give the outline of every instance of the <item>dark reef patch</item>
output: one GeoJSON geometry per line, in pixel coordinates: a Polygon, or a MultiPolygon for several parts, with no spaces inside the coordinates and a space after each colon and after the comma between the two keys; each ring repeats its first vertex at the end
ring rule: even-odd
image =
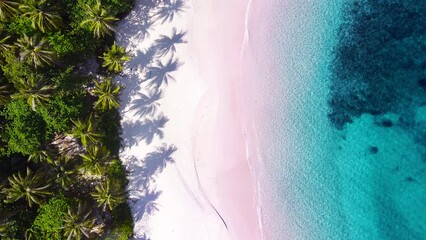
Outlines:
{"type": "Polygon", "coordinates": [[[378,147],[373,146],[371,147],[370,148],[370,153],[373,154],[377,154],[379,150],[378,147]]]}
{"type": "MultiPolygon", "coordinates": [[[[388,113],[393,113],[410,118],[414,113],[414,109],[421,104],[425,104],[426,73],[425,69],[426,57],[426,1],[403,1],[391,0],[385,1],[367,0],[365,1],[358,1],[346,7],[344,21],[339,30],[339,43],[335,50],[336,55],[332,71],[331,91],[329,100],[330,110],[329,118],[336,128],[341,129],[355,118],[365,114],[380,115],[388,113]]],[[[385,127],[389,124],[385,123],[385,127]]]]}

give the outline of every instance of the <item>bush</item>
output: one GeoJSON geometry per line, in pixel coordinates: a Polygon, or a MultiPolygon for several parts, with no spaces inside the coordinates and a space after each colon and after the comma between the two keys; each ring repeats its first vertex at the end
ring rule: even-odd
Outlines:
{"type": "Polygon", "coordinates": [[[72,92],[70,93],[55,95],[51,97],[48,104],[44,107],[39,108],[38,111],[43,118],[46,123],[46,131],[49,136],[56,132],[65,132],[69,131],[72,125],[71,124],[70,119],[78,119],[83,108],[84,96],[82,92],[72,92]]]}
{"type": "Polygon", "coordinates": [[[40,239],[58,240],[62,239],[62,235],[63,220],[64,216],[66,216],[68,208],[70,207],[66,199],[62,196],[57,196],[50,199],[48,203],[40,207],[38,211],[38,214],[33,223],[32,227],[28,230],[28,234],[29,234],[35,239],[40,239]]]}
{"type": "Polygon", "coordinates": [[[27,18],[17,17],[14,19],[13,19],[11,23],[9,23],[7,28],[6,29],[7,32],[12,34],[16,34],[21,36],[25,34],[28,35],[32,35],[37,32],[36,31],[31,25],[31,20],[27,18]]]}
{"type": "Polygon", "coordinates": [[[8,146],[7,154],[16,153],[20,153],[26,155],[28,155],[35,151],[46,139],[45,133],[46,125],[42,117],[35,112],[31,110],[29,106],[23,98],[9,103],[1,113],[5,118],[7,122],[5,125],[3,130],[0,134],[2,139],[8,146]]]}

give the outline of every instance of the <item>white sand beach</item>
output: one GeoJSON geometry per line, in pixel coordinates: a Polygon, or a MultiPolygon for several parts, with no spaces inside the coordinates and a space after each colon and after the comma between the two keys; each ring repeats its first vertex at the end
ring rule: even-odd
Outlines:
{"type": "Polygon", "coordinates": [[[232,3],[228,1],[198,0],[182,2],[178,0],[157,6],[148,0],[136,0],[134,9],[117,27],[117,43],[127,48],[134,56],[126,65],[124,74],[115,79],[126,87],[121,95],[122,107],[121,111],[123,131],[123,145],[120,156],[129,173],[129,196],[135,223],[135,239],[167,240],[172,239],[245,239],[261,239],[254,188],[255,184],[247,160],[245,142],[235,95],[235,81],[242,77],[240,54],[245,32],[244,25],[248,1],[244,0],[232,3]],[[171,47],[168,52],[164,49],[174,45],[176,51],[171,47]],[[168,39],[173,33],[175,28],[175,38],[168,39]]]}

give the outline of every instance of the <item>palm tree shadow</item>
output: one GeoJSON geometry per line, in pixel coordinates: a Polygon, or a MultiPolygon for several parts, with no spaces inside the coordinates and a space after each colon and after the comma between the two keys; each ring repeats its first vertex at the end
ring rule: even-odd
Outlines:
{"type": "Polygon", "coordinates": [[[157,112],[160,105],[158,102],[163,96],[162,91],[160,90],[155,89],[150,91],[146,94],[140,93],[138,93],[138,98],[132,101],[130,106],[129,111],[135,111],[134,115],[138,115],[142,117],[147,115],[154,116],[157,112]]]}
{"type": "Polygon", "coordinates": [[[148,153],[143,162],[143,172],[145,176],[154,176],[162,172],[167,165],[171,163],[175,163],[175,161],[171,156],[177,149],[174,145],[168,146],[164,144],[162,147],[157,148],[157,150],[153,152],[149,153],[148,153]]]}
{"type": "Polygon", "coordinates": [[[138,220],[142,219],[145,215],[146,214],[151,215],[155,212],[159,210],[158,205],[155,201],[156,201],[161,194],[162,193],[161,191],[149,190],[145,190],[142,194],[136,197],[130,199],[133,206],[134,215],[133,218],[138,220]]]}
{"type": "Polygon", "coordinates": [[[173,28],[172,34],[170,37],[165,35],[160,35],[160,38],[155,41],[154,46],[156,49],[159,56],[161,57],[169,53],[170,51],[173,55],[176,51],[176,46],[174,45],[178,44],[187,43],[187,41],[183,39],[186,35],[186,32],[177,32],[176,28],[173,28]]]}
{"type": "Polygon", "coordinates": [[[171,73],[177,71],[180,66],[182,66],[182,62],[181,64],[178,59],[173,59],[173,55],[166,64],[164,64],[160,61],[156,61],[156,63],[146,68],[146,73],[145,80],[143,80],[148,82],[148,86],[156,89],[160,89],[163,84],[167,86],[170,81],[175,80],[171,75],[171,73]]]}
{"type": "Polygon", "coordinates": [[[158,9],[154,16],[155,21],[161,21],[161,24],[172,21],[174,19],[175,15],[179,15],[185,11],[186,5],[184,0],[164,0],[163,2],[163,6],[158,9]]]}
{"type": "Polygon", "coordinates": [[[158,136],[161,140],[164,136],[163,127],[164,129],[165,125],[169,120],[168,118],[162,115],[160,115],[153,119],[147,119],[142,122],[138,121],[134,123],[123,123],[123,132],[128,133],[124,141],[125,146],[132,146],[136,145],[141,141],[145,141],[147,145],[152,142],[155,136],[158,136]]]}
{"type": "Polygon", "coordinates": [[[144,51],[137,50],[134,54],[131,60],[125,64],[131,69],[132,73],[135,68],[142,71],[150,64],[151,64],[154,58],[157,54],[157,52],[155,48],[152,47],[144,51]]]}

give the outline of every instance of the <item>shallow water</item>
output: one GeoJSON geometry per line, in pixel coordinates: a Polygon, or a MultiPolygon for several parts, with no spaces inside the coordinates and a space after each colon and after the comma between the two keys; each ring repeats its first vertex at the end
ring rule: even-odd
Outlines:
{"type": "Polygon", "coordinates": [[[426,239],[426,212],[425,112],[425,93],[421,82],[426,76],[424,26],[425,4],[414,1],[307,1],[277,1],[275,8],[273,46],[279,77],[269,82],[260,82],[263,92],[265,105],[272,106],[269,111],[260,111],[258,119],[268,119],[267,125],[258,120],[262,142],[260,150],[266,172],[260,175],[264,185],[262,207],[267,239],[426,239]],[[381,13],[387,16],[390,20],[383,19],[381,13]],[[399,63],[394,59],[404,59],[399,63]],[[380,80],[372,80],[375,76],[380,80]]]}

